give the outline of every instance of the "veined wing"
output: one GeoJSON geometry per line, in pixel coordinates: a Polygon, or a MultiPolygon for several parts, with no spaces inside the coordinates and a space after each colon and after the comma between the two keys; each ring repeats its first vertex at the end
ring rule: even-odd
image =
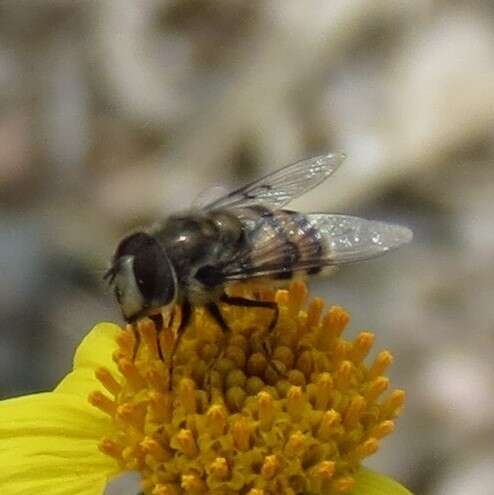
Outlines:
{"type": "Polygon", "coordinates": [[[345,158],[344,153],[330,153],[297,162],[282,168],[264,177],[238,189],[210,203],[203,206],[204,211],[222,208],[243,208],[255,205],[262,206],[272,209],[280,209],[288,203],[321,183],[335,171],[345,158]]]}
{"type": "Polygon", "coordinates": [[[215,184],[201,191],[199,195],[195,198],[192,204],[192,209],[195,210],[208,209],[209,205],[224,197],[224,196],[228,194],[228,189],[222,185],[215,184]]]}
{"type": "Polygon", "coordinates": [[[327,255],[332,264],[350,263],[376,257],[411,241],[413,237],[413,233],[408,227],[379,221],[369,220],[354,216],[331,214],[309,214],[308,218],[312,226],[316,228],[328,242],[328,251],[327,255]]]}
{"type": "Polygon", "coordinates": [[[411,241],[413,234],[407,227],[345,215],[323,214],[313,214],[305,215],[301,213],[282,210],[260,218],[257,225],[248,236],[248,248],[222,269],[222,277],[226,280],[240,280],[253,277],[270,276],[277,278],[288,278],[295,272],[317,273],[320,268],[369,259],[383,254],[411,241]]]}

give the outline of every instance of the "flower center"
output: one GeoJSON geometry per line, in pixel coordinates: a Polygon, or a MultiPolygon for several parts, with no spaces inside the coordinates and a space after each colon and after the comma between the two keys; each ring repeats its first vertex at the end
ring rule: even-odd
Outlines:
{"type": "Polygon", "coordinates": [[[332,307],[323,315],[323,301],[315,298],[306,308],[307,289],[302,282],[293,282],[288,290],[254,292],[249,285],[237,287],[238,295],[277,301],[279,316],[275,330],[267,332],[273,314],[269,309],[222,307],[222,311],[232,330],[225,335],[201,307],[196,312],[171,361],[178,317],[170,328],[160,329],[148,318],[134,327],[128,326],[118,335],[118,349],[114,356],[120,372],[118,378],[102,367],[96,375],[109,393],[93,392],[90,397],[91,403],[111,416],[115,430],[100,442],[100,449],[117,460],[123,470],[138,470],[142,475],[144,493],[153,495],[204,494],[246,494],[253,495],[318,493],[335,494],[348,492],[354,485],[353,475],[364,458],[376,452],[380,439],[394,430],[394,419],[404,402],[404,392],[396,389],[384,399],[379,398],[388,387],[389,379],[382,375],[393,359],[388,351],[381,351],[370,366],[363,363],[373,343],[373,334],[362,331],[353,342],[345,340],[340,336],[350,317],[341,307],[332,307]]]}

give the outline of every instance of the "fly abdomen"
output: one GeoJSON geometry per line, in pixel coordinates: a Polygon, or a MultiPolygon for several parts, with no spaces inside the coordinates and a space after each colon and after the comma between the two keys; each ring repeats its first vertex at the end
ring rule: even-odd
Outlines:
{"type": "Polygon", "coordinates": [[[254,206],[242,210],[241,219],[249,227],[248,237],[250,256],[244,264],[244,270],[249,271],[250,267],[257,267],[257,270],[269,272],[275,267],[284,267],[276,272],[275,278],[281,280],[291,279],[295,272],[299,273],[304,271],[309,274],[317,273],[322,270],[318,263],[327,250],[324,240],[319,232],[310,222],[305,214],[288,210],[278,210],[272,211],[254,206]]]}
{"type": "MultiPolygon", "coordinates": [[[[299,245],[303,254],[301,261],[307,263],[311,260],[322,260],[328,249],[327,243],[318,229],[312,225],[306,215],[299,213],[296,214],[300,231],[304,234],[299,237],[299,245]]],[[[308,275],[314,275],[320,273],[323,269],[321,265],[309,267],[306,271],[308,275]]]]}

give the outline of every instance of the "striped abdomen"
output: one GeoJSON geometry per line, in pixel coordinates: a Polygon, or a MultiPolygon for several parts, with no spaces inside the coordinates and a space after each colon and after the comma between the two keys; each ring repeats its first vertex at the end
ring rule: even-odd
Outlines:
{"type": "Polygon", "coordinates": [[[246,248],[249,253],[242,262],[242,267],[245,273],[254,276],[269,272],[271,277],[282,280],[291,278],[295,273],[304,272],[310,275],[318,273],[323,269],[318,263],[327,251],[326,241],[317,228],[312,225],[306,215],[299,212],[287,210],[279,210],[271,211],[265,208],[255,206],[240,210],[238,215],[246,231],[245,240],[246,248]]]}

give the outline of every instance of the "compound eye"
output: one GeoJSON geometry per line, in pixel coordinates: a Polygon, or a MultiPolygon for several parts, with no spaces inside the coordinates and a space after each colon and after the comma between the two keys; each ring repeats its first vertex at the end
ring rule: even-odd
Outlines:
{"type": "Polygon", "coordinates": [[[134,261],[133,266],[135,278],[138,286],[143,296],[147,300],[151,300],[156,298],[159,284],[159,270],[161,259],[164,255],[163,251],[153,238],[151,242],[147,242],[142,244],[138,252],[134,253],[134,261]]]}
{"type": "Polygon", "coordinates": [[[172,300],[175,294],[175,281],[173,269],[163,249],[156,239],[152,236],[143,232],[139,232],[128,237],[121,242],[115,254],[116,264],[119,258],[132,257],[133,275],[138,288],[146,304],[166,304],[172,300]]]}
{"type": "MultiPolygon", "coordinates": [[[[158,242],[151,236],[143,232],[139,232],[129,236],[122,240],[116,251],[114,258],[114,263],[117,267],[120,261],[132,256],[133,276],[141,294],[145,300],[150,300],[154,297],[157,284],[157,269],[160,259],[164,254],[158,242]]],[[[123,296],[122,290],[117,287],[115,293],[116,298],[120,302],[123,296]]]]}
{"type": "Polygon", "coordinates": [[[114,259],[117,260],[121,257],[126,256],[135,256],[142,248],[151,243],[156,242],[150,235],[143,232],[140,232],[130,235],[122,240],[117,248],[116,253],[115,251],[114,259]]]}

